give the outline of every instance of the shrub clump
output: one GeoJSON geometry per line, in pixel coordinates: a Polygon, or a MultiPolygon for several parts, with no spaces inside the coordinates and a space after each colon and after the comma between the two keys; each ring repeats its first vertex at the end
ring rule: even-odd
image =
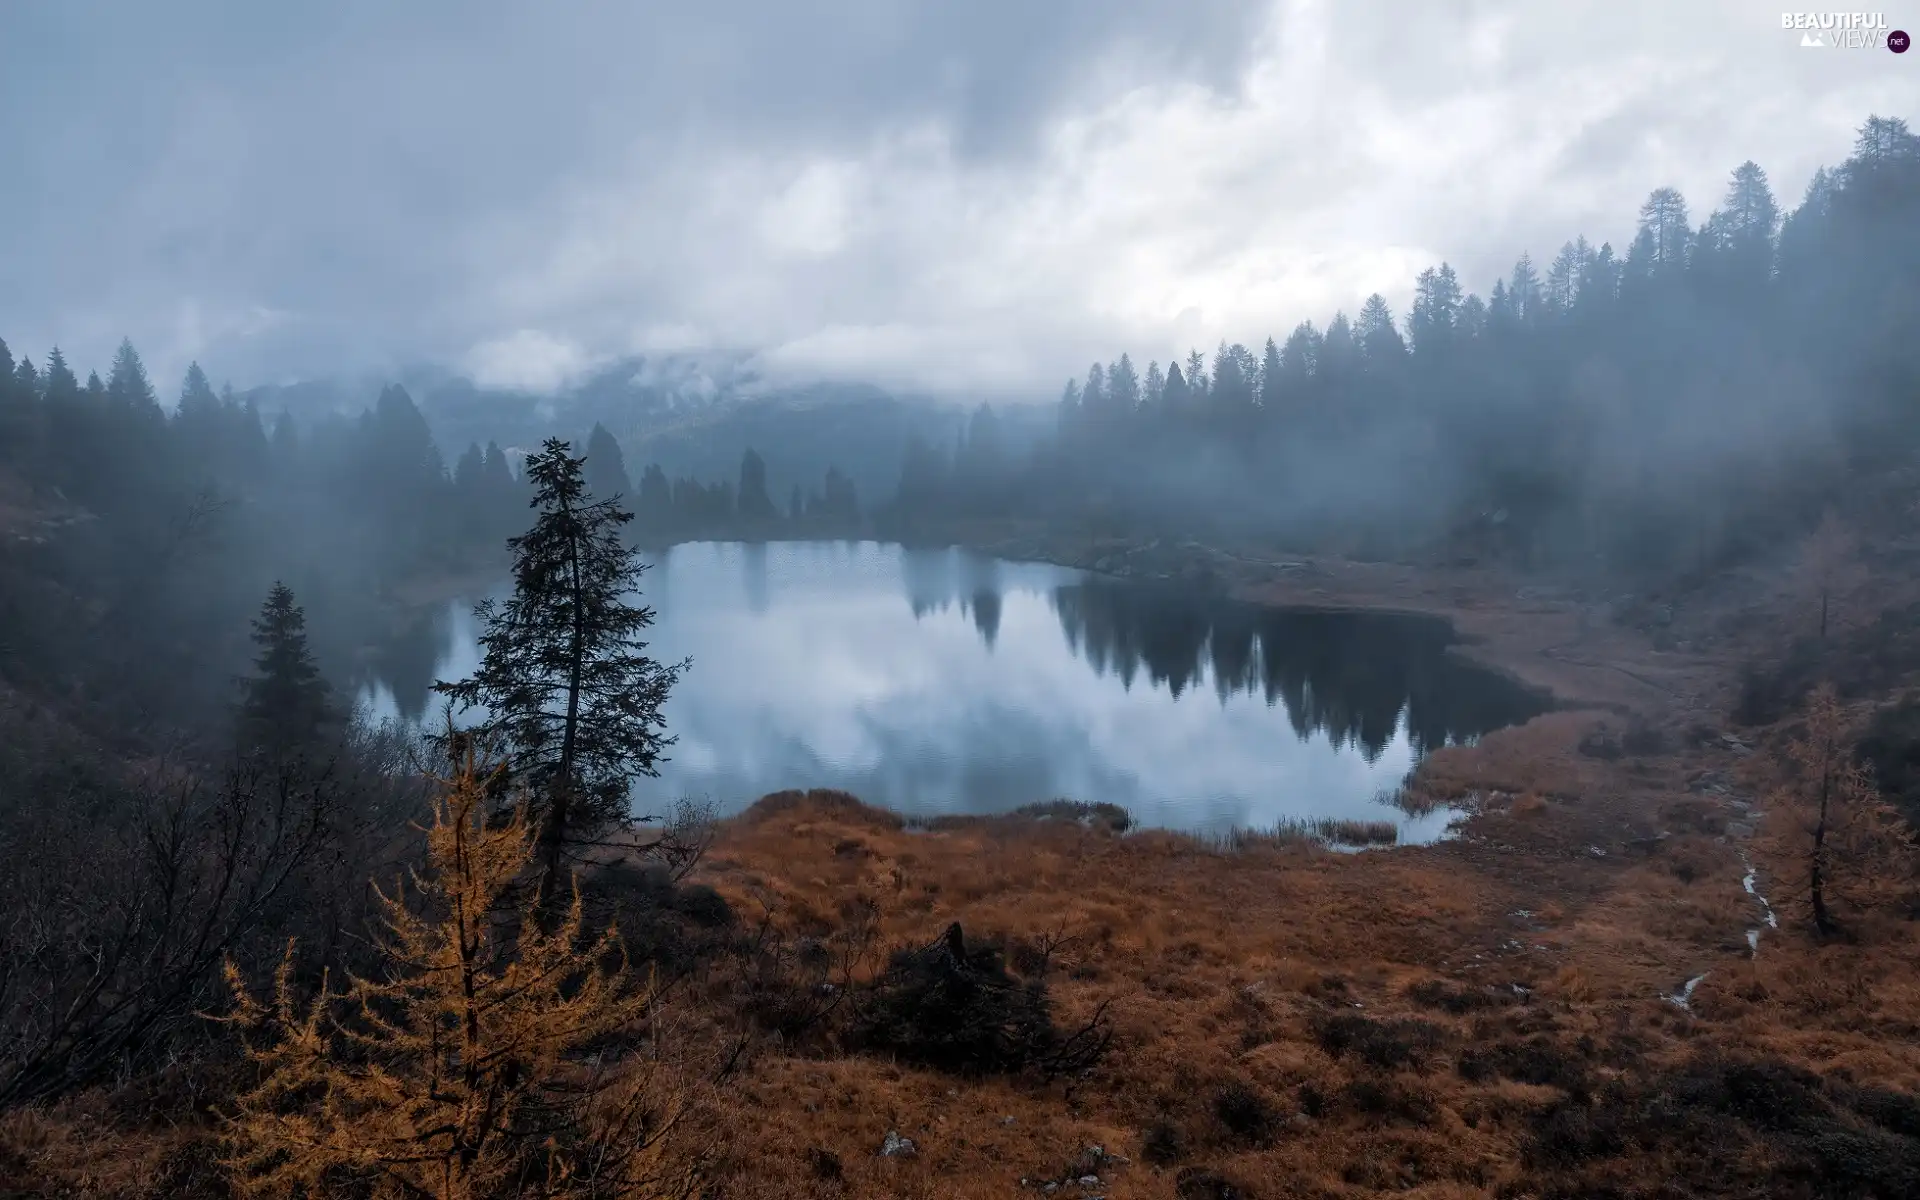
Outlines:
{"type": "Polygon", "coordinates": [[[1455,986],[1438,979],[1428,979],[1413,984],[1406,991],[1410,1000],[1424,1008],[1441,1010],[1451,1015],[1458,1016],[1484,1009],[1513,1004],[1513,994],[1496,991],[1489,987],[1473,989],[1455,986]]]}
{"type": "Polygon", "coordinates": [[[1213,1111],[1221,1126],[1236,1140],[1254,1146],[1264,1146],[1271,1143],[1279,1122],[1278,1114],[1265,1096],[1256,1089],[1242,1082],[1234,1081],[1223,1086],[1214,1096],[1213,1111]]]}
{"type": "Polygon", "coordinates": [[[1584,1063],[1546,1037],[1537,1037],[1524,1041],[1504,1041],[1488,1046],[1470,1048],[1462,1054],[1457,1065],[1458,1074],[1470,1083],[1502,1078],[1526,1084],[1557,1087],[1579,1097],[1587,1096],[1589,1089],[1589,1075],[1584,1063]]]}
{"type": "Polygon", "coordinates": [[[1032,1070],[1049,1077],[1083,1070],[1095,1064],[1110,1047],[1112,1031],[1103,1005],[1086,1024],[1067,1032],[1054,1025],[1045,976],[1023,980],[1010,975],[997,947],[968,947],[962,927],[956,922],[933,944],[895,951],[885,972],[862,995],[848,1032],[852,1047],[863,1052],[887,1054],[912,1064],[959,1075],[1008,1074],[1032,1070]]]}
{"type": "Polygon", "coordinates": [[[1315,1026],[1315,1035],[1322,1048],[1332,1057],[1341,1058],[1351,1054],[1375,1069],[1390,1070],[1407,1066],[1423,1068],[1432,1054],[1445,1043],[1444,1030],[1430,1022],[1411,1018],[1382,1021],[1351,1013],[1340,1013],[1322,1020],[1315,1026]]]}
{"type": "Polygon", "coordinates": [[[1525,1158],[1536,1171],[1574,1179],[1590,1174],[1597,1181],[1606,1175],[1605,1161],[1625,1155],[1654,1155],[1674,1167],[1676,1188],[1722,1194],[1761,1188],[1764,1193],[1840,1197],[1920,1195],[1920,1127],[1911,1098],[1880,1090],[1828,1085],[1813,1073],[1778,1061],[1729,1059],[1706,1055],[1650,1079],[1614,1081],[1589,1101],[1572,1097],[1537,1114],[1525,1158]]]}

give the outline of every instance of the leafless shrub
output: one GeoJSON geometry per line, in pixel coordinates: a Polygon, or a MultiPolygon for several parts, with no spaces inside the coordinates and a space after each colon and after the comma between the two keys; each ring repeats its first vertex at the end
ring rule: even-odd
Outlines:
{"type": "Polygon", "coordinates": [[[127,796],[74,794],[17,798],[0,830],[0,1064],[0,1106],[41,1100],[167,1060],[217,989],[221,959],[252,950],[261,931],[285,915],[304,875],[339,843],[340,787],[337,778],[281,767],[240,766],[215,786],[185,772],[159,773],[127,796]]]}

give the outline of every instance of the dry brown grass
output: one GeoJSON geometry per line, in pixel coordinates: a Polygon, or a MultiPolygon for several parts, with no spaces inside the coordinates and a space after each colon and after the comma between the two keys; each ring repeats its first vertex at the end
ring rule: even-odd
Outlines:
{"type": "Polygon", "coordinates": [[[1433,847],[1362,856],[1322,854],[1304,843],[1247,841],[1227,856],[1159,831],[1124,837],[1078,825],[986,822],[922,833],[843,797],[781,796],[724,829],[704,878],[735,899],[768,898],[783,921],[820,927],[850,896],[873,900],[889,943],[925,942],[952,920],[1011,944],[1048,932],[1075,938],[1055,990],[1067,1017],[1111,1000],[1119,1037],[1113,1056],[1088,1078],[1050,1087],[1007,1080],[968,1082],[863,1059],[771,1055],[756,1065],[731,1114],[743,1146],[725,1167],[729,1196],[1004,1196],[1028,1181],[1057,1180],[1090,1143],[1131,1161],[1099,1171],[1109,1197],[1174,1197],[1180,1168],[1206,1167],[1270,1193],[1352,1194],[1385,1188],[1422,1196],[1482,1195],[1527,1181],[1537,1119],[1576,1088],[1678,1068],[1705,1047],[1848,1070],[1856,1080],[1903,1088],[1920,1076],[1920,1051],[1884,1035],[1920,1020],[1906,933],[1878,948],[1817,948],[1771,933],[1758,963],[1745,958],[1744,930],[1757,920],[1734,849],[1702,837],[1632,862],[1574,859],[1567,871],[1605,876],[1530,910],[1501,878],[1473,870],[1470,851],[1433,847]],[[914,1158],[881,1158],[877,1152],[890,1129],[916,1141],[914,1158]],[[1691,1014],[1661,999],[1704,969],[1691,1014]],[[1359,1031],[1331,1039],[1328,1022],[1358,1021],[1359,1031]]]}
{"type": "MultiPolygon", "coordinates": [[[[1759,922],[1736,847],[1710,833],[1677,833],[1637,852],[1615,837],[1597,858],[1584,841],[1622,799],[1618,774],[1590,793],[1567,791],[1530,817],[1490,807],[1458,842],[1365,855],[1333,855],[1304,840],[1254,840],[1223,854],[1176,834],[1052,820],[973,821],[926,831],[840,793],[780,793],[724,825],[699,879],[795,935],[825,936],[870,902],[885,945],[924,943],[958,920],[974,941],[1000,938],[1016,966],[1041,937],[1066,937],[1052,985],[1063,1024],[1111,1001],[1115,1050],[1088,1077],[1047,1084],[1015,1078],[959,1079],[811,1044],[762,1044],[719,1105],[713,1194],[728,1197],[1002,1197],[1088,1167],[1090,1145],[1128,1161],[1098,1160],[1099,1194],[1124,1199],[1194,1194],[1205,1172],[1258,1195],[1358,1195],[1387,1189],[1427,1197],[1533,1194],[1550,1174],[1567,1194],[1667,1179],[1698,1147],[1542,1164],[1543,1138],[1615,1088],[1662,1088],[1712,1055],[1807,1066],[1831,1080],[1896,1090],[1920,1085],[1920,939],[1911,923],[1889,917],[1860,930],[1859,945],[1818,945],[1794,928],[1765,932],[1758,960],[1747,957],[1744,932],[1759,922]],[[916,1142],[911,1158],[877,1153],[890,1130],[916,1142]],[[1688,1012],[1663,999],[1704,971],[1688,1012]]],[[[207,1153],[193,1133],[114,1123],[74,1108],[12,1117],[0,1130],[0,1161],[27,1195],[187,1196],[207,1153]]],[[[1693,764],[1676,762],[1674,780],[1649,786],[1670,797],[1693,764]]],[[[686,1004],[720,1002],[696,987],[686,1004]]]]}

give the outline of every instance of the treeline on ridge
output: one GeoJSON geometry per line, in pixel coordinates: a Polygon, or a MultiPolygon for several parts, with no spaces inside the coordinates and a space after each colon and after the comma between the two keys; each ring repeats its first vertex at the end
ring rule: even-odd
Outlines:
{"type": "Polygon", "coordinates": [[[1679,191],[1662,186],[1646,198],[1626,252],[1576,237],[1542,268],[1527,254],[1481,299],[1444,263],[1420,272],[1404,322],[1378,293],[1320,327],[1308,320],[1256,351],[1237,343],[1143,370],[1125,353],[1066,385],[1052,442],[1012,464],[965,440],[957,448],[911,445],[886,514],[894,528],[928,538],[975,521],[1027,517],[1096,534],[1250,536],[1299,548],[1379,557],[1433,550],[1545,568],[1648,576],[1709,570],[1812,526],[1836,481],[1905,460],[1920,441],[1920,226],[1920,142],[1902,120],[1872,116],[1861,128],[1849,159],[1815,175],[1797,209],[1784,214],[1761,167],[1749,160],[1733,172],[1719,207],[1697,225],[1679,191]]]}

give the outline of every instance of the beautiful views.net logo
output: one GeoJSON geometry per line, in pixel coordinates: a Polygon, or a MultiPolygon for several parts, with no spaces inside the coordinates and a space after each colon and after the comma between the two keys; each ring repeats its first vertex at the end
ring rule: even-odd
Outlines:
{"type": "Polygon", "coordinates": [[[1800,46],[1811,48],[1886,49],[1903,54],[1910,46],[1910,37],[1905,31],[1890,29],[1884,13],[1782,13],[1781,24],[1782,29],[1801,31],[1800,46]]]}

